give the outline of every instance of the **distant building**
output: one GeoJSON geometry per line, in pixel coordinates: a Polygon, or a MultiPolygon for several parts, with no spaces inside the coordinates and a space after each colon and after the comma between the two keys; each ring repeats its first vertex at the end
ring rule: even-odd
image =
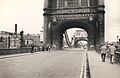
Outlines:
{"type": "Polygon", "coordinates": [[[26,47],[30,47],[34,45],[34,51],[39,51],[40,49],[41,44],[42,45],[40,41],[40,34],[34,35],[36,34],[26,34],[25,36],[24,34],[25,45],[26,47]]]}
{"type": "Polygon", "coordinates": [[[37,46],[41,45],[40,38],[40,34],[34,35],[36,34],[26,34],[28,35],[24,35],[25,43],[26,46],[31,46],[33,43],[36,47],[37,46]]]}
{"type": "Polygon", "coordinates": [[[0,31],[0,48],[8,48],[7,41],[8,43],[8,37],[9,35],[3,31],[0,31]]]}
{"type": "Polygon", "coordinates": [[[20,35],[18,33],[17,37],[14,33],[12,36],[11,34],[10,41],[10,48],[20,48],[21,45],[20,40],[20,35]]]}
{"type": "Polygon", "coordinates": [[[21,35],[17,34],[10,32],[4,31],[0,31],[0,48],[19,48],[20,46],[20,36],[21,35]]]}
{"type": "Polygon", "coordinates": [[[15,32],[11,35],[10,40],[10,48],[20,48],[21,44],[20,38],[20,34],[17,33],[17,24],[15,24],[15,32]]]}
{"type": "MultiPolygon", "coordinates": [[[[17,34],[15,33],[4,31],[0,31],[0,48],[20,48],[21,44],[20,38],[20,34],[18,32],[17,34]]],[[[27,35],[23,35],[23,37],[25,41],[25,46],[28,47],[29,47],[33,44],[36,46],[42,45],[40,38],[40,34],[34,35],[36,34],[25,34],[27,35]]]]}
{"type": "Polygon", "coordinates": [[[38,35],[32,34],[25,34],[27,35],[22,34],[24,36],[21,36],[21,35],[22,30],[20,33],[17,33],[17,24],[15,24],[15,32],[0,31],[0,48],[14,48],[27,47],[31,47],[32,43],[33,44],[36,46],[42,45],[41,44],[41,39],[40,41],[41,37],[40,39],[41,35],[42,34],[36,34],[38,35]]]}

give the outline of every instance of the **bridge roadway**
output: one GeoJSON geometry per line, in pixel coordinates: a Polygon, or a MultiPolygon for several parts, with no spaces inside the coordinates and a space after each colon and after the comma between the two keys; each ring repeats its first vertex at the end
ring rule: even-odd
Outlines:
{"type": "Polygon", "coordinates": [[[17,55],[16,57],[12,57],[12,56],[8,58],[0,59],[0,78],[80,78],[80,73],[82,65],[83,56],[85,52],[84,50],[74,49],[70,50],[59,51],[43,52],[39,52],[32,54],[26,54],[23,56],[21,56],[17,55]]]}

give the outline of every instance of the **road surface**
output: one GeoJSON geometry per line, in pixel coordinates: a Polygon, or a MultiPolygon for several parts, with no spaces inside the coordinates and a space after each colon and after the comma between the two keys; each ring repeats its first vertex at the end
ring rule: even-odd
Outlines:
{"type": "Polygon", "coordinates": [[[80,78],[80,73],[82,65],[83,57],[83,56],[85,52],[84,50],[72,49],[73,50],[58,51],[44,52],[40,52],[32,54],[27,55],[27,54],[23,56],[17,57],[13,57],[2,59],[0,59],[0,78],[80,78]]]}

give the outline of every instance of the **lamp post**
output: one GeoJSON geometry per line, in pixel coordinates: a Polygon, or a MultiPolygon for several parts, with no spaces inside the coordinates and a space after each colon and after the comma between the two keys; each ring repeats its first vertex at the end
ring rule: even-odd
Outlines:
{"type": "Polygon", "coordinates": [[[89,17],[89,21],[93,21],[93,18],[91,14],[89,17]]]}
{"type": "Polygon", "coordinates": [[[57,20],[55,16],[53,16],[52,20],[53,24],[57,25],[55,24],[57,24],[57,20]]]}
{"type": "MultiPolygon", "coordinates": [[[[91,26],[92,25],[94,25],[93,15],[92,17],[91,13],[88,19],[88,20],[91,26]]],[[[92,44],[96,42],[91,41],[92,37],[93,39],[93,35],[89,35],[88,43],[90,43],[88,45],[90,49],[90,45],[94,45],[92,44]]],[[[92,26],[92,27],[93,27],[94,26],[92,26]]]]}
{"type": "Polygon", "coordinates": [[[119,43],[120,45],[120,40],[118,34],[117,36],[117,43],[119,43]]]}

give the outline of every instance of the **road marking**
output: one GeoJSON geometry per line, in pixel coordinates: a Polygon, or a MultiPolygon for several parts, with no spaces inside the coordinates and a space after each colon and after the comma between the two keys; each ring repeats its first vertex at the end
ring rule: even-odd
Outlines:
{"type": "Polygon", "coordinates": [[[83,58],[82,65],[80,73],[80,78],[84,78],[84,74],[85,70],[84,72],[85,66],[84,67],[85,63],[86,52],[85,51],[83,58]]]}
{"type": "Polygon", "coordinates": [[[87,50],[85,50],[85,53],[83,57],[82,68],[81,66],[80,78],[91,78],[89,76],[91,75],[87,72],[89,72],[88,68],[89,68],[88,64],[89,66],[88,61],[88,59],[87,50]]]}

